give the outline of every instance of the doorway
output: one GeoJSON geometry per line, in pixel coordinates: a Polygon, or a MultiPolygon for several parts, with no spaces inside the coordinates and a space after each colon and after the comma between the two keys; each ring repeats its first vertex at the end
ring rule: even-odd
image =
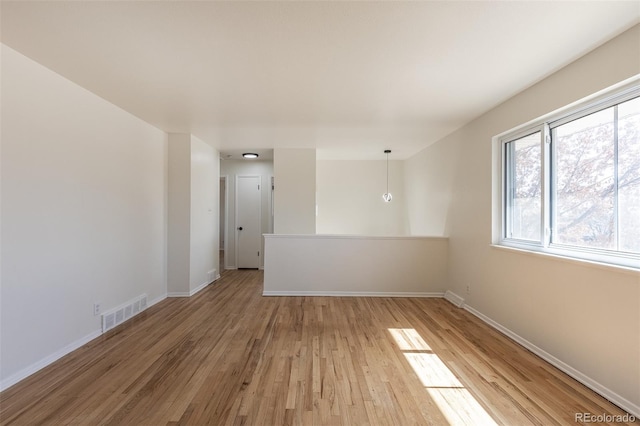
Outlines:
{"type": "Polygon", "coordinates": [[[262,204],[261,185],[261,176],[244,176],[238,175],[236,178],[236,233],[236,260],[238,269],[256,269],[260,268],[262,231],[261,226],[261,208],[262,204]]]}

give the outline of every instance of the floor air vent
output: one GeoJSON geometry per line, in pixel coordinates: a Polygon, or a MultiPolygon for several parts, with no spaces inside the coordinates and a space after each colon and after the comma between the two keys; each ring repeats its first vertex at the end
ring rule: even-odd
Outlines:
{"type": "Polygon", "coordinates": [[[105,332],[133,317],[147,308],[147,295],[145,294],[107,312],[102,315],[102,331],[105,332]]]}

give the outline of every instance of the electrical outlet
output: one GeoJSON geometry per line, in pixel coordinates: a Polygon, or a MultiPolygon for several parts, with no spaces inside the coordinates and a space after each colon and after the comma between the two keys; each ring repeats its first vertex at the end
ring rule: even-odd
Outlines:
{"type": "Polygon", "coordinates": [[[470,284],[467,284],[466,289],[466,293],[469,294],[470,294],[470,284]]]}
{"type": "Polygon", "coordinates": [[[97,302],[93,304],[93,311],[95,317],[101,313],[101,306],[100,302],[97,302]]]}

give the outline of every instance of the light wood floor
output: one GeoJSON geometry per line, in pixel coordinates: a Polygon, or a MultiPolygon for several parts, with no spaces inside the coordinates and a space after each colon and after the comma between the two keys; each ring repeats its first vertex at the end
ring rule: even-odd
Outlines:
{"type": "Polygon", "coordinates": [[[56,424],[103,425],[221,425],[226,424],[271,425],[352,424],[409,425],[484,424],[529,425],[575,424],[575,413],[623,415],[621,410],[470,315],[442,299],[262,297],[262,273],[258,271],[226,271],[220,280],[190,299],[168,299],[0,394],[0,423],[27,425],[56,424]]]}

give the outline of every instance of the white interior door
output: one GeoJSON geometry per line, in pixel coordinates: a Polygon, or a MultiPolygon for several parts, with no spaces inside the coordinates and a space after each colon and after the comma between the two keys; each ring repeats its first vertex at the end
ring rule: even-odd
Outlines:
{"type": "Polygon", "coordinates": [[[237,176],[236,181],[236,232],[237,268],[260,268],[261,235],[261,176],[237,176]]]}

